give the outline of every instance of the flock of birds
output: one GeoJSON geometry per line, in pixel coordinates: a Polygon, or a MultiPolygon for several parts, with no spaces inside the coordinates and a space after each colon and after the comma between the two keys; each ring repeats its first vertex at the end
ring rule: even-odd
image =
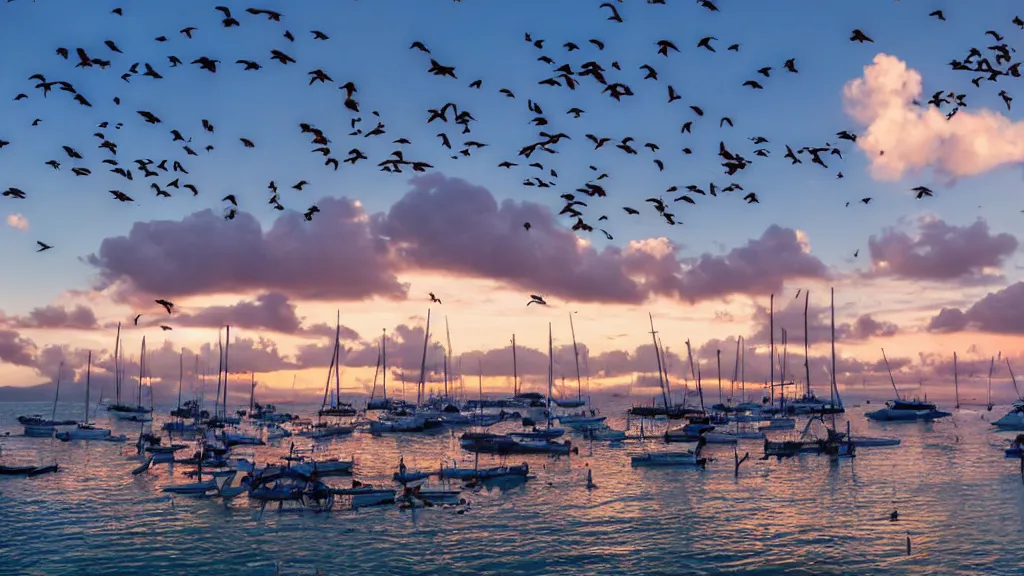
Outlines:
{"type": "MultiPolygon", "coordinates": [[[[558,153],[564,141],[589,142],[595,151],[610,146],[629,156],[647,154],[658,171],[665,171],[668,147],[627,136],[620,138],[586,132],[579,134],[549,128],[562,122],[542,104],[543,90],[594,91],[617,101],[633,97],[640,88],[627,82],[627,74],[600,38],[549,43],[526,32],[523,40],[536,49],[543,72],[527,101],[528,123],[538,130],[536,138],[521,145],[514,158],[499,162],[498,168],[532,170],[523,180],[523,186],[555,189],[564,203],[558,215],[570,218],[572,231],[587,233],[598,231],[610,240],[614,238],[607,228],[608,214],[592,214],[588,202],[609,196],[608,173],[590,164],[591,177],[580,185],[565,186],[558,181],[558,171],[540,160],[558,153]]],[[[102,168],[124,179],[121,189],[108,190],[112,200],[134,204],[140,182],[159,199],[185,191],[198,197],[201,185],[189,181],[188,161],[214,151],[213,144],[202,144],[187,126],[166,126],[158,111],[140,109],[122,116],[118,121],[104,120],[95,126],[100,159],[63,144],[63,156],[40,162],[58,172],[69,162],[73,176],[85,178],[102,168]],[[133,120],[165,130],[165,137],[180,147],[180,155],[172,158],[123,160],[114,134],[133,120]]],[[[307,71],[308,85],[337,85],[350,118],[347,135],[330,134],[310,121],[297,124],[298,134],[309,138],[310,153],[321,156],[328,170],[375,161],[378,169],[387,173],[426,172],[435,166],[414,156],[411,139],[400,137],[391,140],[396,149],[386,157],[371,161],[362,143],[387,137],[388,129],[379,111],[370,110],[371,124],[363,122],[364,109],[356,83],[335,78],[321,67],[307,71]]],[[[246,73],[256,73],[272,65],[241,57],[232,64],[204,55],[184,59],[168,52],[165,64],[138,61],[125,66],[119,59],[127,57],[115,40],[108,39],[87,47],[54,47],[55,57],[95,75],[117,67],[122,89],[138,81],[168,81],[174,68],[193,66],[216,75],[233,66],[246,73]]],[[[755,162],[773,156],[770,139],[754,134],[741,143],[719,140],[717,154],[726,181],[677,185],[644,200],[669,226],[681,224],[675,203],[695,205],[700,199],[739,192],[748,204],[760,203],[759,194],[734,181],[755,162]]],[[[991,29],[984,34],[995,42],[983,48],[970,48],[964,56],[948,63],[954,70],[968,72],[975,88],[1007,77],[1020,78],[1020,62],[1013,62],[1014,49],[999,32],[991,29]]],[[[471,136],[477,120],[470,109],[453,101],[425,110],[425,123],[441,127],[436,142],[453,159],[465,158],[489,144],[471,136]]],[[[248,19],[266,20],[279,27],[286,46],[302,42],[328,42],[332,38],[320,29],[294,33],[286,27],[286,15],[270,9],[248,8],[240,15],[225,6],[216,6],[210,15],[225,29],[251,25],[248,19]]],[[[844,129],[825,142],[800,146],[782,144],[784,160],[793,165],[810,163],[833,171],[832,164],[845,158],[840,142],[856,142],[857,134],[844,129]]],[[[92,97],[55,72],[35,73],[26,78],[31,88],[13,95],[16,102],[63,92],[82,108],[92,108],[92,97]]],[[[484,90],[484,79],[465,80],[454,62],[442,63],[424,41],[413,41],[408,49],[424,54],[426,73],[470,90],[484,90]]],[[[740,88],[761,90],[779,74],[800,74],[796,57],[786,59],[779,68],[762,66],[740,88]]],[[[966,94],[940,89],[919,106],[933,106],[945,112],[948,120],[967,105],[966,94]]],[[[662,82],[653,63],[640,65],[642,89],[663,90],[669,105],[684,99],[673,85],[662,82]]],[[[679,134],[693,134],[706,113],[700,105],[682,103],[693,117],[680,125],[679,134]]],[[[680,48],[673,40],[661,39],[651,49],[653,59],[679,58],[680,48]]],[[[612,23],[627,23],[619,0],[598,5],[612,23]]],[[[268,52],[276,67],[299,67],[298,60],[277,47],[268,52]]],[[[285,210],[281,188],[272,180],[268,185],[268,205],[276,210],[285,210]]],[[[225,219],[235,219],[241,199],[230,193],[222,198],[225,219]]],[[[721,48],[717,36],[705,36],[696,43],[696,49],[717,53],[721,48]]],[[[206,31],[203,22],[177,31],[185,42],[206,31]]],[[[29,197],[31,192],[10,185],[1,194],[12,201],[29,197]]],[[[875,42],[864,30],[853,29],[848,41],[861,44],[875,42]]],[[[582,121],[587,111],[575,106],[564,112],[570,124],[582,121]]],[[[210,118],[200,118],[195,128],[214,135],[216,128],[210,118]]],[[[507,99],[520,100],[510,87],[498,87],[495,93],[507,99]]],[[[696,5],[712,13],[721,11],[712,0],[699,0],[696,5]]],[[[314,203],[303,210],[304,218],[310,222],[320,210],[314,203]]],[[[924,185],[913,188],[918,200],[935,194],[924,185]]],[[[727,115],[718,120],[718,129],[734,128],[734,121],[727,115]]],[[[239,146],[255,148],[258,144],[249,137],[237,136],[239,146]]],[[[641,214],[635,206],[620,206],[626,217],[641,214]]],[[[18,146],[0,135],[0,160],[7,146],[18,146]]],[[[1009,110],[1012,97],[1004,89],[998,93],[1009,110]]],[[[310,182],[301,179],[289,188],[301,192],[310,182]]],[[[943,11],[935,10],[927,16],[946,21],[943,11]]],[[[152,40],[160,44],[171,42],[169,36],[159,35],[152,40]]],[[[38,252],[54,249],[52,245],[38,241],[38,252]]],[[[1011,23],[1024,31],[1024,20],[1016,16],[1011,23]]],[[[534,294],[528,304],[545,304],[544,299],[534,294]]],[[[733,42],[724,51],[740,52],[741,45],[733,42]]],[[[112,18],[125,16],[122,7],[111,11],[112,18]]],[[[532,226],[528,220],[521,225],[528,234],[532,226]]],[[[665,0],[647,0],[647,4],[666,4],[665,0]]],[[[113,96],[113,103],[120,108],[121,96],[113,96]]],[[[689,147],[681,148],[685,156],[694,153],[689,147]]],[[[44,119],[35,118],[30,125],[38,126],[44,119]]]]}

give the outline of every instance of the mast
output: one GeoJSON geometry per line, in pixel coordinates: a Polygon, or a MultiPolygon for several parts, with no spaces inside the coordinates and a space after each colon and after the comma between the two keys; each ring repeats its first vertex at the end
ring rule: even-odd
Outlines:
{"type": "Polygon", "coordinates": [[[381,357],[382,379],[383,396],[385,405],[387,409],[387,393],[386,384],[387,380],[386,343],[386,330],[384,328],[381,343],[381,357]]]}
{"type": "Polygon", "coordinates": [[[146,343],[145,336],[143,336],[141,346],[140,363],[139,361],[140,366],[138,392],[138,407],[142,409],[142,396],[143,380],[146,361],[146,343]]]}
{"type": "MultiPolygon", "coordinates": [[[[960,408],[959,402],[958,389],[958,373],[957,358],[957,354],[954,350],[953,357],[954,379],[955,401],[955,408],[958,409],[960,408]]],[[[1011,377],[1012,375],[1012,369],[1011,371],[1011,377]]]]}
{"type": "Polygon", "coordinates": [[[228,400],[228,385],[230,378],[229,362],[228,361],[230,342],[230,327],[229,324],[226,328],[224,348],[224,359],[223,366],[224,374],[223,397],[223,409],[225,421],[228,416],[227,402],[228,400]]]}
{"type": "MultiPolygon", "coordinates": [[[[670,382],[668,360],[660,335],[657,337],[659,350],[662,361],[662,370],[664,374],[665,390],[666,395],[669,399],[673,403],[672,396],[671,384],[670,382]]],[[[684,392],[682,400],[682,404],[685,405],[686,395],[685,385],[684,388],[684,392]]]]}
{"type": "Polygon", "coordinates": [[[220,410],[220,402],[222,383],[224,353],[222,335],[220,331],[218,331],[218,350],[219,354],[218,367],[217,388],[215,397],[214,418],[215,420],[219,418],[220,410]]]}
{"type": "Polygon", "coordinates": [[[666,409],[666,415],[670,407],[670,403],[665,388],[665,384],[662,361],[659,347],[657,339],[657,334],[653,324],[653,317],[649,312],[649,318],[651,327],[651,331],[653,346],[655,352],[659,376],[659,382],[663,398],[664,405],[666,409]]]}
{"type": "Polygon", "coordinates": [[[572,312],[569,316],[571,332],[573,344],[574,355],[578,389],[578,400],[582,402],[582,381],[580,369],[579,353],[573,325],[572,312]]]}
{"type": "Polygon", "coordinates": [[[990,369],[988,374],[987,385],[987,393],[988,399],[987,406],[990,411],[993,407],[992,398],[991,385],[991,381],[995,366],[995,357],[991,357],[990,369]]]}
{"type": "Polygon", "coordinates": [[[739,380],[740,364],[740,349],[741,337],[737,337],[734,369],[734,373],[731,381],[730,402],[734,401],[735,397],[735,383],[739,380]]]}
{"type": "Polygon", "coordinates": [[[179,353],[179,375],[178,392],[177,405],[175,413],[176,417],[180,419],[181,400],[183,380],[183,348],[179,353]]]}
{"type": "Polygon", "coordinates": [[[443,365],[444,394],[445,401],[447,401],[449,397],[448,376],[448,357],[446,353],[442,355],[443,365]]]}
{"type": "Polygon", "coordinates": [[[774,394],[775,380],[775,362],[774,325],[774,294],[771,294],[770,299],[770,374],[770,395],[772,407],[774,406],[775,400],[774,394]]]}
{"type": "Polygon", "coordinates": [[[1020,392],[1011,366],[1009,360],[1009,355],[1005,359],[1011,378],[1015,391],[1015,392],[1020,400],[1020,392]]]}
{"type": "Polygon", "coordinates": [[[421,368],[417,390],[417,406],[419,406],[422,399],[422,394],[426,378],[426,361],[428,344],[430,336],[430,311],[429,308],[426,323],[423,348],[423,352],[421,360],[421,368]]]}
{"type": "Polygon", "coordinates": [[[51,421],[54,421],[59,397],[60,380],[62,375],[64,362],[63,363],[63,359],[59,364],[58,374],[56,381],[55,397],[52,410],[51,421]]]}
{"type": "Polygon", "coordinates": [[[717,368],[717,374],[719,397],[719,403],[722,404],[723,402],[723,393],[721,373],[721,351],[719,348],[716,352],[717,368]]]}
{"type": "Polygon", "coordinates": [[[114,361],[115,385],[115,405],[120,406],[121,404],[121,382],[119,365],[119,359],[121,351],[120,348],[120,339],[121,323],[118,321],[116,338],[115,342],[114,361]]]}
{"type": "Polygon", "coordinates": [[[336,339],[334,355],[335,355],[334,366],[335,390],[335,401],[336,405],[340,406],[340,311],[337,312],[336,331],[336,339]]]}
{"type": "Polygon", "coordinates": [[[88,354],[87,367],[87,384],[85,402],[85,413],[84,417],[83,424],[87,424],[89,421],[89,408],[90,398],[91,376],[91,350],[88,354]]]}
{"type": "Polygon", "coordinates": [[[516,347],[515,336],[513,333],[511,342],[512,346],[513,366],[514,377],[513,388],[513,394],[516,395],[520,394],[517,368],[516,347]]]}
{"type": "Polygon", "coordinates": [[[338,346],[338,333],[336,329],[336,338],[330,362],[328,374],[326,380],[324,394],[320,411],[322,412],[328,405],[328,400],[330,395],[331,381],[334,374],[335,365],[338,358],[338,354],[337,350],[338,346]]]}
{"type": "Polygon", "coordinates": [[[251,375],[250,392],[249,413],[249,417],[252,418],[252,413],[254,409],[254,392],[256,387],[255,374],[252,370],[251,375]]]}
{"type": "Polygon", "coordinates": [[[805,290],[805,296],[804,319],[804,348],[805,356],[804,360],[806,384],[806,392],[808,397],[812,396],[811,388],[809,358],[809,341],[808,324],[809,302],[809,290],[805,290]]]}
{"type": "Polygon", "coordinates": [[[883,348],[880,350],[882,351],[883,359],[887,368],[891,383],[893,387],[896,394],[897,399],[900,400],[902,399],[899,393],[897,388],[886,356],[883,348]]]}
{"type": "Polygon", "coordinates": [[[552,420],[551,411],[551,399],[553,384],[553,340],[551,323],[549,321],[549,359],[548,380],[547,403],[546,411],[547,419],[547,428],[550,429],[552,420]]]}
{"type": "Polygon", "coordinates": [[[371,400],[374,398],[376,386],[381,366],[381,346],[379,342],[378,347],[378,354],[376,362],[375,371],[372,388],[371,389],[371,400]]]}
{"type": "Polygon", "coordinates": [[[832,287],[830,295],[831,336],[831,362],[832,366],[831,375],[831,390],[830,394],[834,395],[832,399],[834,406],[842,408],[842,400],[839,394],[838,388],[836,371],[835,332],[835,317],[834,294],[834,287],[832,287]]]}

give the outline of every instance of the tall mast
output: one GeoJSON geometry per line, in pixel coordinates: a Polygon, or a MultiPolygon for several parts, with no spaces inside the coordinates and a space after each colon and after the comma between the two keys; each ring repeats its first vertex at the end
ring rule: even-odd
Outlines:
{"type": "Polygon", "coordinates": [[[730,398],[731,403],[735,398],[735,383],[739,380],[740,364],[740,349],[741,337],[737,337],[734,368],[734,372],[731,383],[730,398]]]}
{"type": "Polygon", "coordinates": [[[896,394],[897,399],[902,399],[897,388],[886,356],[883,348],[880,350],[882,351],[883,359],[886,365],[888,374],[889,374],[891,383],[893,387],[896,394]]]}
{"type": "Polygon", "coordinates": [[[551,323],[549,321],[549,357],[548,380],[547,403],[547,407],[546,411],[547,417],[547,428],[550,428],[552,419],[551,410],[551,399],[553,384],[553,340],[551,323]]]}
{"type": "Polygon", "coordinates": [[[114,361],[115,385],[115,405],[121,406],[121,382],[119,365],[120,367],[119,359],[121,351],[120,348],[120,339],[121,323],[118,321],[116,338],[115,342],[114,361]]]}
{"type": "Polygon", "coordinates": [[[89,421],[90,388],[91,386],[91,350],[88,354],[87,367],[87,384],[85,402],[85,413],[84,417],[83,424],[87,424],[89,421]]]}
{"type": "Polygon", "coordinates": [[[805,290],[805,296],[804,319],[804,349],[805,355],[804,360],[806,384],[806,392],[808,396],[811,396],[811,387],[809,361],[809,343],[808,324],[809,302],[809,290],[805,290]]]}
{"type": "Polygon", "coordinates": [[[653,348],[655,353],[659,376],[659,382],[663,398],[663,402],[667,413],[670,407],[670,403],[665,388],[665,384],[662,360],[661,358],[659,344],[658,346],[657,333],[653,324],[653,316],[649,312],[649,318],[651,329],[653,348]]]}
{"type": "Polygon", "coordinates": [[[230,372],[228,359],[230,343],[230,325],[226,326],[224,350],[224,362],[223,366],[224,372],[223,399],[223,408],[225,421],[228,416],[227,401],[228,403],[228,386],[230,378],[230,372]]]}
{"type": "Polygon", "coordinates": [[[722,404],[723,402],[723,393],[721,373],[721,351],[719,348],[716,352],[717,370],[717,374],[719,397],[719,403],[722,404]]]}
{"type": "Polygon", "coordinates": [[[338,349],[338,333],[336,329],[336,338],[333,349],[327,377],[326,379],[325,386],[324,395],[322,400],[321,411],[328,407],[329,398],[332,378],[334,374],[335,365],[338,358],[337,347],[338,349]]]}
{"type": "Polygon", "coordinates": [[[422,394],[426,379],[426,363],[428,343],[430,338],[430,311],[428,308],[428,314],[426,322],[422,357],[421,360],[421,368],[417,390],[417,405],[419,405],[422,399],[422,394]]]}
{"type": "Polygon", "coordinates": [[[215,419],[219,418],[220,410],[220,405],[221,391],[223,384],[223,368],[224,352],[223,345],[222,334],[219,330],[218,335],[218,353],[219,351],[218,367],[217,388],[215,398],[214,417],[215,419]]]}
{"type": "Polygon", "coordinates": [[[335,390],[335,403],[340,406],[340,311],[338,311],[336,325],[336,337],[334,355],[334,368],[335,390]]]}
{"type": "Polygon", "coordinates": [[[255,380],[255,374],[253,370],[251,373],[250,394],[249,413],[249,417],[252,418],[252,413],[254,409],[254,392],[257,384],[255,380]]]}
{"type": "Polygon", "coordinates": [[[774,294],[771,294],[770,299],[770,374],[770,395],[772,407],[774,406],[775,400],[774,394],[775,378],[775,363],[776,359],[775,355],[774,332],[774,294]]]}
{"type": "Polygon", "coordinates": [[[381,356],[382,378],[383,397],[385,403],[385,407],[387,407],[387,390],[386,386],[387,378],[386,344],[386,329],[383,329],[383,332],[381,344],[381,356]]]}
{"type": "Polygon", "coordinates": [[[142,394],[143,380],[146,361],[146,343],[145,336],[142,337],[141,350],[139,366],[140,370],[139,374],[138,397],[138,407],[142,408],[142,394]]]}
{"type": "Polygon", "coordinates": [[[513,395],[517,395],[520,393],[519,386],[517,367],[516,349],[515,334],[513,334],[511,342],[512,348],[514,380],[513,383],[513,395]]]}
{"type": "Polygon", "coordinates": [[[183,348],[179,353],[179,373],[178,394],[176,412],[177,417],[180,418],[181,400],[183,380],[183,348]]]}
{"type": "Polygon", "coordinates": [[[832,366],[831,375],[831,393],[833,396],[832,400],[834,405],[840,408],[842,407],[842,401],[838,390],[836,370],[835,333],[835,316],[834,293],[834,286],[830,293],[831,338],[831,362],[832,366]]]}
{"type": "MultiPolygon", "coordinates": [[[[662,362],[662,370],[664,377],[664,383],[665,393],[669,400],[674,403],[672,395],[671,384],[668,369],[668,357],[659,334],[657,337],[658,345],[658,352],[660,355],[662,362]]],[[[682,401],[683,405],[685,405],[686,395],[685,385],[682,401]]]]}
{"type": "Polygon", "coordinates": [[[572,316],[570,312],[569,316],[571,332],[573,344],[574,355],[578,389],[578,400],[582,401],[582,381],[580,369],[579,353],[576,339],[575,338],[574,326],[572,316]]]}
{"type": "Polygon", "coordinates": [[[52,410],[51,421],[54,421],[59,397],[59,393],[61,377],[62,376],[64,361],[63,363],[63,359],[59,364],[58,373],[56,381],[55,397],[53,406],[52,410]]]}

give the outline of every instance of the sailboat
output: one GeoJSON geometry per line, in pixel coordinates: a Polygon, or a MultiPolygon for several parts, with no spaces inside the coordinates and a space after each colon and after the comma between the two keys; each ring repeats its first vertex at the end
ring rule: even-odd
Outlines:
{"type": "MultiPolygon", "coordinates": [[[[805,290],[804,323],[804,360],[806,378],[804,394],[799,398],[794,399],[789,405],[789,412],[795,414],[838,414],[846,412],[843,407],[834,403],[834,394],[830,393],[833,398],[827,401],[816,397],[811,387],[809,360],[809,332],[808,328],[809,290],[805,290]]],[[[834,344],[834,332],[833,334],[833,346],[834,344]]]]}
{"type": "MultiPolygon", "coordinates": [[[[99,427],[89,421],[89,405],[91,386],[91,359],[92,355],[90,350],[88,354],[86,380],[86,387],[84,419],[72,429],[67,431],[58,433],[56,437],[60,440],[64,441],[77,440],[89,440],[110,439],[112,432],[108,429],[99,427]]],[[[127,438],[123,435],[116,440],[124,441],[127,438]]]]}
{"type": "Polygon", "coordinates": [[[46,419],[40,415],[26,416],[20,416],[17,421],[24,426],[24,433],[26,437],[47,438],[54,436],[57,426],[62,426],[75,425],[74,421],[55,421],[57,403],[58,403],[61,378],[63,371],[63,360],[59,365],[58,374],[56,379],[55,396],[50,420],[46,419]]]}
{"type": "Polygon", "coordinates": [[[328,396],[330,393],[330,383],[331,375],[329,374],[327,387],[324,402],[318,413],[319,416],[329,416],[346,417],[355,416],[357,412],[351,403],[346,403],[341,401],[340,379],[340,310],[337,317],[336,336],[334,346],[334,353],[331,364],[331,369],[333,373],[335,388],[334,392],[330,397],[330,402],[328,405],[328,396]]]}
{"type": "Polygon", "coordinates": [[[1015,391],[1017,392],[1018,400],[1014,402],[1007,414],[991,423],[1001,430],[1010,430],[1019,431],[1024,430],[1024,399],[1021,399],[1020,394],[1012,368],[1009,362],[1009,358],[1005,358],[1015,391]]]}
{"type": "MultiPolygon", "coordinates": [[[[198,429],[195,423],[186,423],[184,419],[191,411],[182,409],[182,391],[184,371],[183,368],[183,350],[179,352],[179,371],[178,396],[176,409],[170,413],[176,419],[163,424],[163,430],[170,432],[176,432],[181,433],[190,432],[194,432],[198,429]]],[[[196,355],[196,368],[195,372],[198,372],[198,355],[196,355]]],[[[198,410],[195,415],[198,416],[198,410]]]]}
{"type": "Polygon", "coordinates": [[[137,396],[137,404],[134,406],[124,406],[119,404],[107,408],[111,412],[120,420],[135,422],[152,422],[152,408],[147,408],[142,405],[142,395],[143,383],[147,367],[146,357],[147,357],[145,336],[143,336],[141,343],[141,350],[139,364],[139,372],[137,396]]]}
{"type": "Polygon", "coordinates": [[[586,404],[582,397],[582,389],[578,346],[575,335],[572,313],[569,316],[571,333],[572,337],[577,381],[577,398],[555,399],[553,400],[556,405],[561,408],[579,408],[586,404]]]}
{"type": "Polygon", "coordinates": [[[934,403],[923,401],[917,399],[907,400],[900,396],[883,349],[882,355],[897,399],[885,402],[885,408],[865,413],[866,418],[878,421],[929,421],[952,415],[951,413],[938,410],[934,403]]]}
{"type": "MultiPolygon", "coordinates": [[[[122,374],[124,366],[120,334],[122,325],[118,323],[116,336],[114,358],[115,386],[115,403],[107,407],[108,412],[112,413],[117,419],[132,421],[148,421],[152,420],[149,409],[142,406],[141,395],[142,382],[140,376],[138,401],[136,405],[132,406],[122,403],[122,374]]],[[[145,337],[143,337],[142,345],[143,357],[145,354],[145,337]]],[[[140,359],[140,370],[144,361],[140,359]]]]}

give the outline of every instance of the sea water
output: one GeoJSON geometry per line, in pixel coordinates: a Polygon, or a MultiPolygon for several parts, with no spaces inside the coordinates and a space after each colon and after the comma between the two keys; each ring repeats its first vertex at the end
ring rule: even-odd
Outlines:
{"type": "MultiPolygon", "coordinates": [[[[816,455],[764,460],[761,441],[741,441],[738,451],[752,454],[735,478],[732,446],[707,446],[708,469],[632,469],[629,455],[669,448],[655,438],[615,446],[572,438],[581,451],[569,457],[511,456],[506,463],[528,462],[536,478],[514,488],[465,491],[469,507],[402,510],[393,505],[322,513],[262,511],[243,496],[227,505],[219,499],[162,494],[161,486],[189,481],[182,466],[157,465],[135,478],[130,472],[140,464],[133,445],[140,425],[109,422],[129,443],[70,442],[20,437],[16,416],[49,411],[44,404],[0,404],[3,464],[61,464],[61,472],[32,478],[0,477],[0,574],[90,575],[117,574],[230,575],[315,574],[453,574],[457,575],[630,574],[1022,574],[1024,565],[1020,554],[1024,523],[1024,488],[1018,460],[1004,458],[1003,447],[1012,434],[992,432],[990,422],[1006,410],[965,409],[935,423],[877,424],[864,419],[865,406],[848,412],[854,434],[901,437],[901,446],[859,449],[855,458],[836,461],[816,455]],[[598,488],[586,489],[588,467],[598,488]]],[[[458,431],[442,430],[435,433],[379,436],[359,432],[331,443],[327,451],[356,461],[354,479],[387,486],[401,456],[410,469],[435,470],[444,462],[473,467],[473,456],[459,449],[458,431]]],[[[263,447],[235,449],[263,462],[279,462],[292,443],[305,448],[310,440],[292,436],[263,447]]],[[[611,425],[623,429],[626,417],[608,412],[611,425]]],[[[58,412],[73,419],[77,407],[63,404],[58,412]]],[[[480,466],[497,465],[496,457],[480,456],[480,466]]]]}

